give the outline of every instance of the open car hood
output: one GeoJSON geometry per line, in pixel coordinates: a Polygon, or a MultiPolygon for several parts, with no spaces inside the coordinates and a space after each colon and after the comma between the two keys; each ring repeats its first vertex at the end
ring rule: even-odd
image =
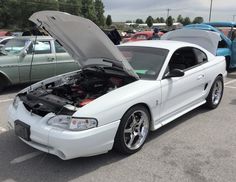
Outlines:
{"type": "Polygon", "coordinates": [[[160,38],[163,40],[173,40],[186,42],[196,44],[204,48],[213,54],[216,55],[217,50],[219,42],[221,39],[220,34],[215,32],[208,31],[202,30],[198,30],[183,28],[185,29],[181,29],[169,32],[165,34],[160,38]]]}
{"type": "Polygon", "coordinates": [[[45,30],[64,47],[67,51],[73,58],[73,59],[78,61],[82,68],[86,66],[97,64],[111,63],[115,65],[123,68],[123,70],[133,77],[138,78],[138,76],[128,62],[123,56],[119,50],[99,27],[91,21],[87,19],[62,12],[56,11],[42,11],[34,13],[34,14],[28,19],[45,30]]]}

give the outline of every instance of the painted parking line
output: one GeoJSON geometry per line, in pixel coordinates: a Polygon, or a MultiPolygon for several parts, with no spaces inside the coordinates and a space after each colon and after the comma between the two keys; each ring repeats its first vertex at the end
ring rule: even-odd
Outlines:
{"type": "Polygon", "coordinates": [[[224,86],[227,88],[236,89],[236,87],[234,86],[224,86]]]}
{"type": "Polygon", "coordinates": [[[0,100],[0,103],[9,102],[13,101],[15,99],[7,99],[3,100],[0,100]]]}
{"type": "Polygon", "coordinates": [[[224,84],[225,86],[230,84],[236,82],[236,79],[234,80],[229,81],[224,84]]]}
{"type": "Polygon", "coordinates": [[[33,158],[43,153],[44,152],[39,151],[35,151],[37,152],[34,152],[21,156],[14,159],[9,163],[13,164],[17,164],[33,158]]]}

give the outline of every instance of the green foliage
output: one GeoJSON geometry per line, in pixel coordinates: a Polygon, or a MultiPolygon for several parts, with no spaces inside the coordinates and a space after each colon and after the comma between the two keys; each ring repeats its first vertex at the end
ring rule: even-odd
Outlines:
{"type": "Polygon", "coordinates": [[[127,20],[126,23],[132,23],[132,21],[131,20],[127,20]]]}
{"type": "Polygon", "coordinates": [[[177,22],[182,23],[183,23],[184,19],[183,19],[182,15],[178,15],[177,20],[177,22]]]}
{"type": "Polygon", "coordinates": [[[199,24],[204,22],[204,21],[203,17],[195,17],[192,23],[196,24],[199,23],[199,24]]]}
{"type": "Polygon", "coordinates": [[[134,21],[138,24],[143,24],[144,23],[142,19],[136,19],[136,21],[134,21]]]}
{"type": "Polygon", "coordinates": [[[98,25],[103,26],[105,18],[104,17],[104,6],[101,0],[0,0],[0,28],[8,28],[19,29],[24,30],[29,28],[32,24],[27,19],[35,12],[45,10],[57,10],[70,13],[70,14],[83,16],[93,21],[98,25]]]}
{"type": "Polygon", "coordinates": [[[183,25],[185,26],[186,25],[191,24],[191,21],[189,17],[185,17],[183,21],[183,25]]]}
{"type": "Polygon", "coordinates": [[[158,16],[155,21],[156,23],[160,23],[160,18],[158,16]]]}
{"type": "Polygon", "coordinates": [[[146,20],[146,22],[148,26],[148,27],[152,27],[154,21],[152,17],[153,16],[148,16],[146,20]]]}
{"type": "Polygon", "coordinates": [[[111,26],[112,24],[112,20],[111,15],[108,15],[106,19],[106,24],[107,26],[111,26]]]}
{"type": "Polygon", "coordinates": [[[172,16],[169,16],[166,20],[166,24],[169,28],[170,27],[173,25],[173,20],[172,16]]]}
{"type": "Polygon", "coordinates": [[[95,22],[97,25],[104,26],[105,22],[104,11],[104,6],[101,0],[95,0],[95,10],[96,20],[95,22]]]}
{"type": "Polygon", "coordinates": [[[165,20],[162,16],[160,19],[160,23],[165,23],[165,20]]]}

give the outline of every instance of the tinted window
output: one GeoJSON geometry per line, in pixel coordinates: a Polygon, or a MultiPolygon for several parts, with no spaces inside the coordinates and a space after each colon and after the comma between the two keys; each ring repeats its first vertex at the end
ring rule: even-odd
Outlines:
{"type": "Polygon", "coordinates": [[[198,64],[198,60],[197,59],[193,48],[189,47],[185,48],[178,49],[174,54],[173,54],[169,63],[169,68],[170,70],[174,69],[178,69],[185,70],[195,66],[198,64]]]}
{"type": "Polygon", "coordinates": [[[197,63],[200,64],[207,61],[207,55],[203,52],[201,50],[197,49],[193,48],[195,49],[193,49],[197,59],[197,63]]]}
{"type": "Polygon", "coordinates": [[[55,42],[55,47],[56,53],[62,53],[66,52],[64,48],[56,41],[55,42]]]}
{"type": "Polygon", "coordinates": [[[119,48],[128,61],[135,71],[141,78],[146,79],[156,79],[162,67],[167,55],[169,51],[165,49],[156,48],[138,47],[134,47],[128,46],[126,47],[124,46],[119,47],[119,48]]]}

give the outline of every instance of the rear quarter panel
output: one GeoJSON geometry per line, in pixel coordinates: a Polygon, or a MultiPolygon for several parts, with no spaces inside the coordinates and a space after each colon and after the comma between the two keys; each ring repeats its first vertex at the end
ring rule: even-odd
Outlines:
{"type": "Polygon", "coordinates": [[[215,56],[217,57],[213,57],[204,65],[205,69],[205,75],[206,81],[208,84],[207,90],[206,94],[207,92],[206,98],[208,94],[214,81],[218,75],[222,75],[224,80],[227,74],[226,68],[226,64],[225,57],[221,56],[215,56]]]}

